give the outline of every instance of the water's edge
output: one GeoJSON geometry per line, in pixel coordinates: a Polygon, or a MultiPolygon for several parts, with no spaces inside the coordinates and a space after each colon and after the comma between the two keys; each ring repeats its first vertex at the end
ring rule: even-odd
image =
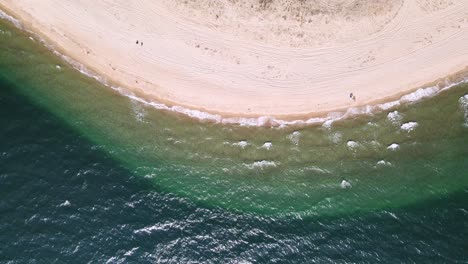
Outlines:
{"type": "Polygon", "coordinates": [[[397,109],[399,106],[416,102],[426,98],[432,97],[437,95],[441,92],[460,84],[468,82],[468,77],[464,71],[442,78],[435,84],[431,84],[418,88],[414,91],[402,96],[398,99],[373,105],[367,105],[355,107],[351,107],[343,111],[331,111],[324,116],[290,120],[271,116],[249,117],[226,117],[220,114],[211,113],[176,105],[171,106],[164,103],[152,100],[151,101],[137,95],[125,88],[115,84],[103,76],[90,69],[81,63],[59,51],[38,34],[28,29],[17,19],[11,16],[0,9],[0,18],[12,24],[17,28],[30,34],[32,40],[38,39],[40,43],[46,47],[54,54],[83,74],[91,78],[129,98],[160,110],[168,111],[184,115],[197,120],[212,122],[223,124],[231,124],[245,126],[281,127],[288,126],[322,125],[326,127],[330,126],[333,122],[358,116],[365,115],[371,115],[385,111],[397,109]]]}

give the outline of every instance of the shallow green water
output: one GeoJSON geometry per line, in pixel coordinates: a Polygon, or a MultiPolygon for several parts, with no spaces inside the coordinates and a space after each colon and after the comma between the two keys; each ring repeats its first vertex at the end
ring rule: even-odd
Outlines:
{"type": "Polygon", "coordinates": [[[277,128],[249,128],[200,122],[168,112],[161,111],[127,98],[72,69],[24,34],[2,24],[0,37],[1,55],[0,72],[3,79],[14,84],[17,92],[47,111],[55,115],[135,174],[150,179],[159,189],[195,200],[203,206],[212,206],[247,212],[268,214],[329,215],[403,206],[428,199],[435,199],[464,189],[468,184],[468,133],[461,98],[468,93],[468,85],[462,85],[419,103],[398,108],[400,121],[388,119],[387,112],[334,123],[330,128],[320,126],[277,128]],[[402,130],[402,124],[415,121],[418,125],[411,131],[402,130]],[[351,188],[341,188],[343,179],[351,184],[351,188]],[[394,151],[387,148],[396,142],[400,147],[394,151]],[[271,143],[270,149],[261,146],[271,143]]]}
{"type": "Polygon", "coordinates": [[[459,86],[416,104],[398,108],[400,120],[388,120],[388,112],[335,123],[329,128],[323,126],[292,128],[250,128],[203,123],[164,111],[159,111],[126,98],[71,69],[45,49],[8,25],[0,24],[0,263],[314,263],[467,263],[468,215],[468,107],[468,85],[459,86]],[[407,122],[418,122],[410,133],[400,127],[407,122]],[[394,151],[386,149],[393,142],[401,147],[394,151]],[[342,179],[350,183],[350,188],[341,188],[342,179]],[[261,148],[265,142],[272,142],[271,149],[261,148]],[[243,141],[248,144],[243,148],[235,144],[243,141]]]}

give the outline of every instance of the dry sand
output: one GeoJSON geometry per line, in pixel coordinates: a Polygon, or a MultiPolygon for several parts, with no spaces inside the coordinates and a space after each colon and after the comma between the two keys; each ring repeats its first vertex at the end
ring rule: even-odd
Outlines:
{"type": "Polygon", "coordinates": [[[0,8],[22,21],[27,28],[43,36],[56,48],[102,75],[147,99],[230,116],[274,116],[284,118],[320,115],[332,111],[389,100],[462,70],[468,66],[468,1],[464,0],[273,0],[64,0],[0,0],[0,8]],[[348,97],[351,91],[356,97],[355,102],[348,97]]]}

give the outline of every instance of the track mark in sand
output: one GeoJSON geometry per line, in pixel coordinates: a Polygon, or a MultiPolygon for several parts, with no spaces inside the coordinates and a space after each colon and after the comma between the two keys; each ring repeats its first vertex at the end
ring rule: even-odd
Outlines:
{"type": "Polygon", "coordinates": [[[303,1],[285,0],[275,0],[271,1],[255,0],[234,1],[230,0],[163,0],[162,2],[173,13],[201,26],[224,32],[229,32],[239,37],[265,43],[286,45],[296,47],[319,45],[339,40],[339,42],[348,42],[379,31],[392,19],[403,2],[402,0],[353,1],[345,0],[326,1],[316,0],[303,1]],[[360,30],[349,33],[359,23],[360,30]]]}

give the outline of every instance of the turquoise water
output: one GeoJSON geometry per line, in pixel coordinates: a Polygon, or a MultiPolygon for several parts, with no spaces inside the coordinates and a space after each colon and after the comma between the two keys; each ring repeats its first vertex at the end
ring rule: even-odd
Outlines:
{"type": "Polygon", "coordinates": [[[0,248],[0,260],[18,262],[107,262],[114,263],[135,261],[186,262],[194,261],[215,262],[361,262],[466,262],[468,172],[468,148],[467,107],[464,102],[468,87],[464,84],[416,104],[401,106],[393,116],[387,112],[335,123],[330,127],[249,128],[205,123],[155,109],[127,98],[76,72],[22,33],[2,23],[0,39],[1,117],[0,240],[5,246],[0,248]],[[400,147],[393,151],[387,147],[396,142],[400,147]],[[411,132],[401,128],[411,127],[412,122],[418,123],[411,132]]]}

